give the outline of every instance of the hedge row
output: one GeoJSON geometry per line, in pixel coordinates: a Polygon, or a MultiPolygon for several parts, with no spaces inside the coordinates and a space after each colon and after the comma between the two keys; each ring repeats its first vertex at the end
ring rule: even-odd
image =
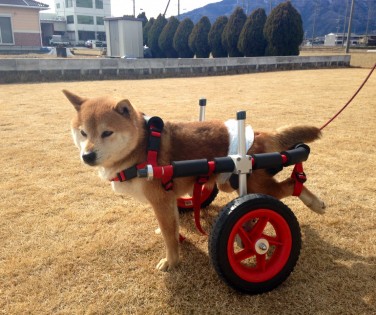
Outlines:
{"type": "Polygon", "coordinates": [[[247,17],[242,8],[236,8],[229,18],[222,16],[218,17],[212,26],[207,16],[202,17],[195,26],[189,17],[180,22],[174,17],[167,19],[161,14],[155,19],[151,18],[143,27],[144,39],[144,44],[150,48],[149,57],[160,58],[191,58],[195,56],[199,58],[208,58],[211,54],[213,58],[224,57],[292,55],[299,55],[299,46],[303,40],[303,29],[301,16],[289,0],[276,6],[268,17],[263,9],[256,9],[247,17]]]}

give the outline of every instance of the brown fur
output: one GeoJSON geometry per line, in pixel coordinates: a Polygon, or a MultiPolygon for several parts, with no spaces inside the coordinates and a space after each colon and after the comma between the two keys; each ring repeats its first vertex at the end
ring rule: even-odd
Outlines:
{"type": "MultiPolygon", "coordinates": [[[[75,143],[80,149],[82,158],[88,164],[98,167],[101,177],[108,180],[114,177],[118,172],[135,164],[146,161],[147,135],[143,115],[132,106],[128,100],[117,101],[110,98],[101,98],[89,99],[80,97],[68,91],[63,91],[78,112],[72,122],[72,133],[75,143]],[[94,158],[89,162],[85,159],[89,155],[94,158]]],[[[166,257],[161,260],[157,266],[159,270],[167,270],[177,265],[179,261],[179,234],[178,213],[176,205],[177,198],[191,191],[195,180],[194,176],[174,179],[174,190],[166,192],[158,180],[147,181],[146,179],[136,178],[122,183],[112,182],[113,189],[117,192],[129,194],[142,201],[149,202],[153,208],[159,224],[166,246],[166,257]]],[[[174,161],[205,158],[210,159],[227,155],[229,144],[229,138],[227,129],[223,122],[215,121],[207,122],[192,122],[180,123],[166,122],[161,139],[161,145],[158,161],[159,165],[167,165],[174,161]]],[[[256,132],[254,144],[247,154],[287,150],[293,145],[300,142],[308,142],[318,139],[321,134],[317,127],[298,126],[281,129],[273,133],[261,132],[256,132]]],[[[247,184],[249,193],[257,192],[271,195],[279,199],[292,195],[294,182],[290,179],[278,182],[264,170],[257,170],[250,175],[247,184]]],[[[305,187],[299,198],[309,207],[316,212],[322,213],[325,207],[324,203],[305,187]]],[[[232,191],[231,187],[226,183],[218,186],[225,191],[232,191]]],[[[213,175],[207,185],[213,185],[216,179],[213,175]]]]}

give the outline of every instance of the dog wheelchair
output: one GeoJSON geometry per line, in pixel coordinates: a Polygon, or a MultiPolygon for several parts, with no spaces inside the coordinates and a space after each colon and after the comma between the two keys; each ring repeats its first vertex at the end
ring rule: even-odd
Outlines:
{"type": "MultiPolygon", "coordinates": [[[[194,189],[193,196],[188,198],[178,198],[178,207],[183,210],[194,209],[196,225],[201,232],[205,233],[200,224],[200,208],[209,205],[214,199],[218,192],[218,188],[209,189],[205,187],[205,181],[211,174],[232,173],[238,175],[238,187],[239,197],[228,203],[220,212],[212,228],[209,238],[208,250],[211,261],[220,278],[231,287],[238,291],[249,294],[258,294],[271,291],[285,281],[294,269],[300,254],[301,244],[301,233],[299,224],[296,217],[289,207],[279,200],[265,194],[247,194],[247,174],[257,169],[274,169],[294,165],[297,170],[296,182],[302,187],[305,177],[301,163],[307,160],[310,152],[309,146],[300,143],[290,150],[279,153],[267,153],[250,155],[246,155],[245,125],[246,111],[239,111],[236,116],[238,127],[238,151],[236,155],[214,158],[211,162],[205,159],[195,160],[177,161],[165,166],[148,165],[144,168],[137,171],[137,176],[146,178],[150,180],[155,178],[163,180],[166,176],[172,178],[198,176],[194,189]]],[[[200,121],[204,121],[206,100],[202,99],[200,103],[200,121]]]]}

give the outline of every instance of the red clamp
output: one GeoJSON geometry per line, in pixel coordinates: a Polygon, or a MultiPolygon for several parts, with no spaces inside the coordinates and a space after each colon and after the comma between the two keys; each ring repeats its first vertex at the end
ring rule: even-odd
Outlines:
{"type": "Polygon", "coordinates": [[[293,194],[293,196],[300,196],[301,193],[303,188],[303,184],[306,182],[307,178],[305,173],[304,172],[302,163],[296,163],[291,175],[291,178],[293,178],[295,182],[293,194]]]}

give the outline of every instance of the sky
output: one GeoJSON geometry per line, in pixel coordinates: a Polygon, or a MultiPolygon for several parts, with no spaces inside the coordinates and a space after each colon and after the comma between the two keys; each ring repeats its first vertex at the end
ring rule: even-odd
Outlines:
{"type": "MultiPolygon", "coordinates": [[[[161,13],[163,14],[169,0],[135,0],[135,8],[136,16],[140,13],[144,11],[148,19],[151,17],[157,17],[161,13]]],[[[133,15],[133,0],[111,0],[111,6],[112,16],[133,15]]],[[[221,0],[180,0],[180,12],[181,14],[192,10],[196,8],[202,7],[210,3],[218,2],[221,0]]],[[[166,13],[166,17],[178,14],[178,0],[170,0],[169,10],[166,13]]],[[[49,5],[51,9],[43,12],[54,12],[55,5],[54,0],[38,0],[38,1],[49,5]]]]}

